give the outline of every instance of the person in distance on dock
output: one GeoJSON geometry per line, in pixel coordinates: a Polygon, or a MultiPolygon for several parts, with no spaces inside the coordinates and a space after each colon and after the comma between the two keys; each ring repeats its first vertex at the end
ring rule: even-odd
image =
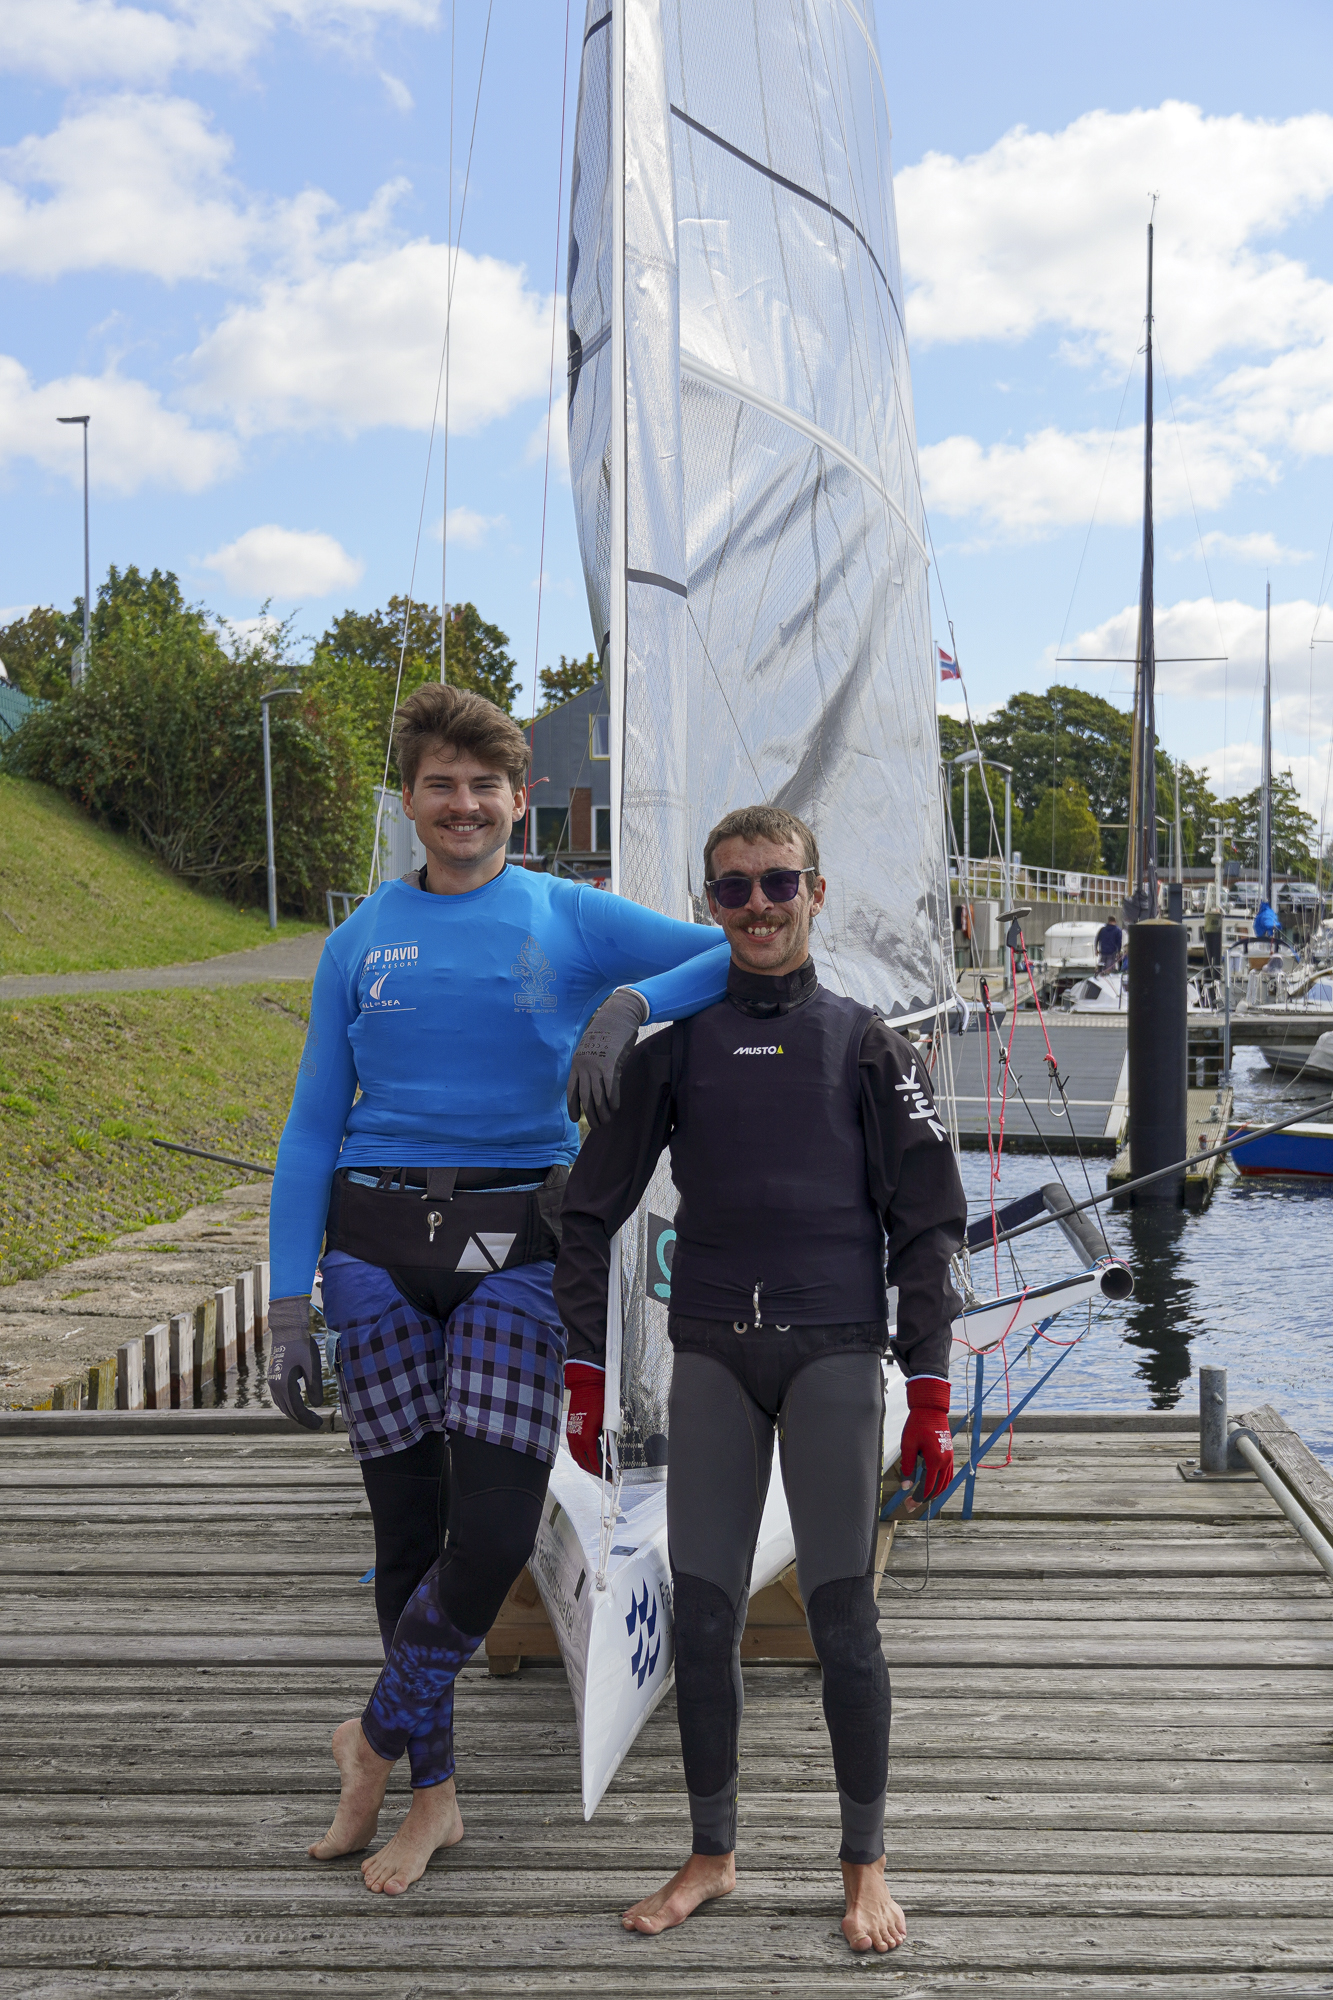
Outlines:
{"type": "Polygon", "coordinates": [[[574,1363],[600,1364],[604,1356],[611,1235],[634,1211],[666,1146],[679,1196],[668,1321],[675,1362],[670,1396],[667,1513],[675,1624],[677,1707],[693,1832],[692,1857],[664,1887],[625,1913],[626,1929],[657,1934],[734,1887],[742,1684],[739,1655],[754,1551],[769,1481],[775,1426],[795,1540],[797,1579],[819,1661],[842,1819],[843,1930],[853,1951],[888,1951],[905,1939],[905,1921],[885,1882],[884,1823],[891,1693],[878,1632],[873,1573],[881,1482],[883,1410],[882,1354],[888,1346],[909,1379],[900,1471],[909,1486],[924,1461],[924,1497],[941,1493],[954,1472],[949,1424],[951,1324],[959,1309],[949,1262],[965,1240],[966,1206],[955,1158],[915,1051],[868,1008],[821,988],[809,952],[810,927],[826,892],[812,832],[789,813],[765,805],[732,812],[709,834],[703,863],[711,907],[732,949],[725,1000],[637,1047],[624,1064],[619,1111],[589,1133],[567,1186],[554,1290],[574,1363]],[[889,1341],[885,1277],[898,1291],[897,1326],[889,1341]]]}
{"type": "Polygon", "coordinates": [[[527,740],[511,719],[478,695],[428,683],[399,707],[394,731],[406,806],[428,855],[420,872],[382,886],[327,940],[316,975],[308,1036],[279,1153],[271,1209],[270,1393],[292,1420],[319,1428],[320,1358],[309,1328],[309,1293],[322,1246],[323,1311],[338,1335],[340,1402],[374,1519],[376,1606],[387,1664],[362,1718],[341,1724],[332,1741],[343,1789],[332,1827],[309,1851],[324,1860],[369,1844],[394,1760],[409,1753],[412,1808],[389,1844],[362,1865],[368,1887],[398,1894],[421,1874],[433,1850],[462,1837],[453,1776],[452,1704],[455,1676],[480,1644],[533,1547],[561,1418],[565,1340],[551,1293],[563,1186],[579,1140],[564,1100],[572,1057],[593,1101],[605,1099],[642,1021],[711,1005],[725,989],[727,950],[707,928],[674,921],[588,885],[505,864],[513,827],[526,808],[527,740]]]}

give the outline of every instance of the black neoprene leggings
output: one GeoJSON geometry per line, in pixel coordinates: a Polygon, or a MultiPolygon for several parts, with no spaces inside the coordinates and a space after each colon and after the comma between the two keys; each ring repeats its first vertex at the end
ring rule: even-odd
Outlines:
{"type": "Polygon", "coordinates": [[[808,1359],[776,1332],[719,1340],[732,1365],[707,1352],[676,1351],[670,1402],[670,1460],[667,1494],[669,1548],[673,1576],[678,1718],[696,1853],[725,1854],[736,1847],[739,1730],[744,1700],[739,1656],[753,1556],[770,1477],[775,1427],[795,1542],[797,1575],[811,1636],[823,1670],[823,1700],[842,1812],[842,1860],[870,1865],[883,1855],[890,1710],[889,1680],[879,1636],[873,1574],[881,1473],[883,1390],[879,1354],[853,1348],[808,1359]]]}
{"type": "Polygon", "coordinates": [[[371,1513],[375,1539],[374,1596],[382,1643],[387,1657],[401,1612],[438,1556],[448,1507],[448,1446],[443,1433],[429,1432],[406,1449],[359,1462],[371,1513]]]}
{"type": "Polygon", "coordinates": [[[448,1524],[439,1556],[408,1600],[398,1619],[384,1668],[361,1721],[366,1738],[378,1755],[394,1760],[408,1751],[414,1788],[442,1782],[454,1774],[453,1691],[456,1675],[481,1643],[534,1546],[550,1469],[531,1455],[456,1434],[448,1439],[448,1524]]]}

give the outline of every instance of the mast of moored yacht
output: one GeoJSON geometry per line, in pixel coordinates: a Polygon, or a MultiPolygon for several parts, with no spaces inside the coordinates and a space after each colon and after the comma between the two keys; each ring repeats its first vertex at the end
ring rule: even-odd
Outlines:
{"type": "Polygon", "coordinates": [[[1150,219],[1147,231],[1147,303],[1146,314],[1143,544],[1131,751],[1125,913],[1128,924],[1156,914],[1158,897],[1156,836],[1154,574],[1153,491],[1153,393],[1152,344],[1153,226],[1150,219]]]}
{"type": "Polygon", "coordinates": [[[1261,895],[1271,908],[1273,901],[1271,700],[1271,581],[1266,586],[1265,660],[1262,730],[1262,758],[1258,857],[1261,895]]]}

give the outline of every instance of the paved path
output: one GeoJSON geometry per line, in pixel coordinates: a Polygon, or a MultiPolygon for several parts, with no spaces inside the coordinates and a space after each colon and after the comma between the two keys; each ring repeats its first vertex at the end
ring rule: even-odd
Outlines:
{"type": "Polygon", "coordinates": [[[314,929],[298,937],[197,962],[150,968],[137,968],[57,975],[14,975],[0,979],[0,1001],[88,992],[156,990],[176,988],[201,988],[274,980],[312,980],[327,932],[314,929]]]}

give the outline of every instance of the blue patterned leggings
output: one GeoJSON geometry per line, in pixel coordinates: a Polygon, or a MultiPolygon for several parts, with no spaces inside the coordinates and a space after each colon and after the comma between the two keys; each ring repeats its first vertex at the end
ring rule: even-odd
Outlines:
{"type": "Polygon", "coordinates": [[[362,1719],[363,1732],[375,1753],[389,1760],[408,1754],[413,1788],[442,1783],[454,1774],[453,1706],[455,1678],[481,1643],[534,1546],[550,1468],[534,1456],[457,1433],[448,1439],[447,1528],[443,1549],[401,1614],[386,1662],[362,1719]]]}

